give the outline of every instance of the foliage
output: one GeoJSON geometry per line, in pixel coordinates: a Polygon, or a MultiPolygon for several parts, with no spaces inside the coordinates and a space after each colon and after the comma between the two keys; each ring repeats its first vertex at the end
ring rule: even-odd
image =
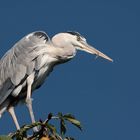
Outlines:
{"type": "Polygon", "coordinates": [[[82,130],[81,124],[73,115],[69,114],[65,114],[59,113],[55,116],[51,113],[50,113],[45,121],[40,120],[40,121],[33,123],[29,125],[25,125],[21,127],[21,129],[13,133],[8,136],[0,136],[0,140],[14,140],[12,139],[19,140],[52,140],[74,140],[74,138],[66,136],[67,128],[67,122],[69,122],[73,125],[82,130]],[[59,121],[60,126],[60,129],[56,129],[58,128],[53,124],[52,125],[51,120],[55,120],[59,121]],[[28,136],[28,131],[36,127],[38,128],[38,130],[37,132],[33,132],[32,135],[28,136]]]}
{"type": "Polygon", "coordinates": [[[0,136],[0,140],[12,140],[10,136],[0,136]]]}

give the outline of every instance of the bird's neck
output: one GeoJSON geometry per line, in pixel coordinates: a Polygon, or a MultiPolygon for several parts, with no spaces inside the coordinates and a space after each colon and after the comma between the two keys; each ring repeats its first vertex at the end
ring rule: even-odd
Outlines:
{"type": "Polygon", "coordinates": [[[72,45],[70,46],[71,45],[67,46],[59,46],[55,44],[53,44],[54,51],[53,51],[56,58],[60,61],[67,61],[71,59],[75,56],[76,52],[76,50],[72,45]]]}

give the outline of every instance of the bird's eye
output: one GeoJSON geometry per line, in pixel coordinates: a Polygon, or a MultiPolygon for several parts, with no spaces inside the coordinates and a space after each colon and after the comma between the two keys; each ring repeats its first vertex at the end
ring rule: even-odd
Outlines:
{"type": "Polygon", "coordinates": [[[77,41],[80,41],[81,40],[80,36],[77,36],[77,41]]]}

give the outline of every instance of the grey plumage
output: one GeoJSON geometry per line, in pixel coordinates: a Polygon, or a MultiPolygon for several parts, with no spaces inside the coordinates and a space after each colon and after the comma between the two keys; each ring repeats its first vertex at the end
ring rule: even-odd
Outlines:
{"type": "Polygon", "coordinates": [[[38,64],[38,56],[36,51],[38,51],[38,47],[40,49],[48,46],[42,46],[46,43],[44,43],[44,39],[39,38],[35,36],[31,36],[28,38],[29,37],[25,37],[15,44],[14,47],[9,50],[0,61],[0,104],[12,93],[8,91],[13,91],[18,85],[22,84],[26,80],[27,76],[31,74],[32,73],[34,69],[38,67],[37,62],[38,64]],[[8,92],[3,92],[3,90],[6,91],[8,92]],[[38,43],[42,42],[41,43],[41,44],[38,43]],[[7,85],[6,87],[4,86],[7,85]]]}
{"type": "Polygon", "coordinates": [[[12,116],[16,125],[17,129],[19,129],[19,126],[16,117],[14,113],[14,106],[22,100],[26,100],[25,101],[29,110],[32,121],[33,122],[35,121],[32,109],[31,96],[31,92],[41,86],[46,78],[52,70],[55,65],[66,62],[74,57],[77,49],[85,51],[89,53],[95,54],[111,61],[113,60],[94,48],[92,48],[87,44],[86,39],[77,32],[60,33],[55,35],[51,40],[46,33],[41,31],[37,31],[29,34],[16,43],[0,60],[0,116],[7,110],[9,110],[9,112],[12,116]]]}

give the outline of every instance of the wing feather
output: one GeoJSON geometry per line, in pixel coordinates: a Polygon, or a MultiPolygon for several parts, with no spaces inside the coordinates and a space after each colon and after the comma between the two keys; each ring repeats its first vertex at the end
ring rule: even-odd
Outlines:
{"type": "Polygon", "coordinates": [[[26,76],[31,74],[33,71],[35,67],[35,60],[38,56],[36,49],[37,51],[40,46],[40,48],[45,47],[47,46],[46,42],[50,39],[49,38],[45,32],[44,32],[38,31],[40,32],[34,32],[29,34],[16,43],[2,58],[0,61],[0,104],[5,101],[5,100],[11,93],[14,89],[22,80],[26,80],[26,76]]]}

